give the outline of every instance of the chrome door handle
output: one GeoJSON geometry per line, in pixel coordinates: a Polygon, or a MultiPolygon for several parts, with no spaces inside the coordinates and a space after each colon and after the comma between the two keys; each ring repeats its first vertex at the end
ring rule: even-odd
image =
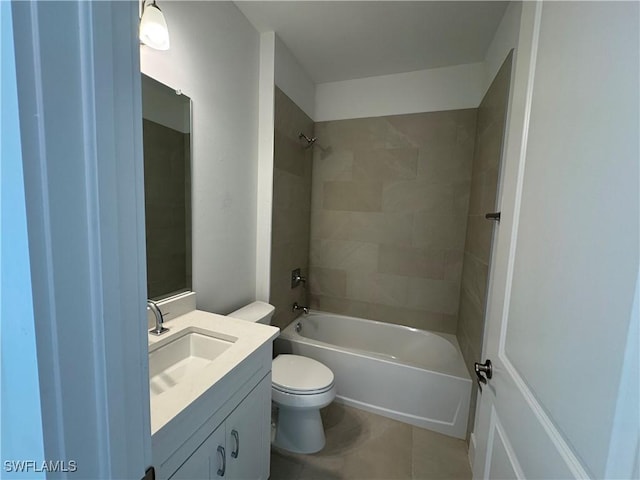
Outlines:
{"type": "Polygon", "coordinates": [[[487,380],[492,378],[492,363],[488,358],[485,363],[481,364],[476,362],[474,364],[474,368],[477,378],[478,387],[482,393],[482,384],[487,384],[487,380]]]}
{"type": "Polygon", "coordinates": [[[232,458],[238,458],[239,452],[239,435],[238,431],[234,429],[234,430],[231,431],[231,435],[235,442],[235,448],[232,450],[231,455],[232,458]]]}
{"type": "Polygon", "coordinates": [[[221,477],[225,476],[226,466],[226,460],[225,449],[222,445],[217,447],[217,451],[221,456],[222,462],[222,466],[217,471],[217,475],[221,477]]]}
{"type": "Polygon", "coordinates": [[[487,213],[485,216],[486,219],[494,220],[498,222],[500,222],[501,214],[501,212],[493,212],[491,213],[487,213]]]}

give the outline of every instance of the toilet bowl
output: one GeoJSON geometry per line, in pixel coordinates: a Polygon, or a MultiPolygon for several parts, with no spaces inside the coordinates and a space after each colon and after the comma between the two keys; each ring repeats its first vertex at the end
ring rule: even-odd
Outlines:
{"type": "MultiPolygon", "coordinates": [[[[314,453],[319,451],[325,446],[325,435],[320,413],[320,409],[330,404],[335,398],[336,390],[333,372],[323,364],[311,358],[295,355],[283,355],[276,356],[272,363],[272,400],[277,409],[277,414],[273,444],[282,449],[297,453],[314,453]]],[[[269,324],[275,308],[266,302],[255,302],[233,312],[227,316],[249,321],[269,324]]]]}
{"type": "Polygon", "coordinates": [[[298,453],[314,453],[319,451],[325,446],[325,435],[319,409],[325,407],[334,400],[336,393],[333,372],[323,364],[313,359],[297,355],[283,355],[277,355],[272,364],[272,400],[278,408],[278,414],[274,444],[279,448],[298,453]]]}

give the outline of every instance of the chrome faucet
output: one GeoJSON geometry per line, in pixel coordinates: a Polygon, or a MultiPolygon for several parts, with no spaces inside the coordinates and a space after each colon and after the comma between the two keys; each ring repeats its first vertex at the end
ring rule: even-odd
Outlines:
{"type": "Polygon", "coordinates": [[[155,328],[149,330],[149,334],[161,335],[169,331],[169,328],[164,328],[163,323],[164,319],[161,311],[157,304],[153,300],[147,299],[147,309],[149,309],[154,313],[156,322],[155,328]]]}
{"type": "Polygon", "coordinates": [[[305,306],[301,306],[296,302],[295,301],[292,307],[292,311],[294,312],[298,310],[302,310],[304,314],[308,314],[309,312],[309,308],[305,306]]]}

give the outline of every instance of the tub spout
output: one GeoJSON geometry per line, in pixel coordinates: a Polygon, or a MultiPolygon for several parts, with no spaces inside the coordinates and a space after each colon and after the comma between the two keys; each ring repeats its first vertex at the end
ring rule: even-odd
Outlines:
{"type": "Polygon", "coordinates": [[[308,307],[299,305],[297,302],[294,302],[293,306],[292,307],[292,311],[294,312],[298,310],[302,310],[304,314],[308,314],[309,313],[309,309],[308,307]]]}

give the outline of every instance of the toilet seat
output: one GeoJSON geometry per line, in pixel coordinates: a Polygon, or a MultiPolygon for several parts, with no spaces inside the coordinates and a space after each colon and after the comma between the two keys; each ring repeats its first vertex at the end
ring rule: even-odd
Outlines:
{"type": "Polygon", "coordinates": [[[336,387],[334,383],[328,390],[319,393],[307,394],[294,393],[282,391],[272,386],[272,400],[280,407],[286,407],[292,409],[301,409],[310,410],[323,408],[331,403],[334,399],[336,395],[336,387]]]}
{"type": "Polygon", "coordinates": [[[310,390],[299,391],[301,390],[294,390],[280,387],[280,386],[272,384],[272,389],[276,390],[283,393],[294,395],[314,395],[324,393],[332,389],[334,385],[333,383],[322,389],[310,390]]]}
{"type": "Polygon", "coordinates": [[[272,363],[272,388],[283,393],[299,395],[312,395],[325,393],[334,387],[334,376],[332,371],[327,367],[321,363],[313,359],[297,355],[281,354],[274,359],[272,363]]]}

